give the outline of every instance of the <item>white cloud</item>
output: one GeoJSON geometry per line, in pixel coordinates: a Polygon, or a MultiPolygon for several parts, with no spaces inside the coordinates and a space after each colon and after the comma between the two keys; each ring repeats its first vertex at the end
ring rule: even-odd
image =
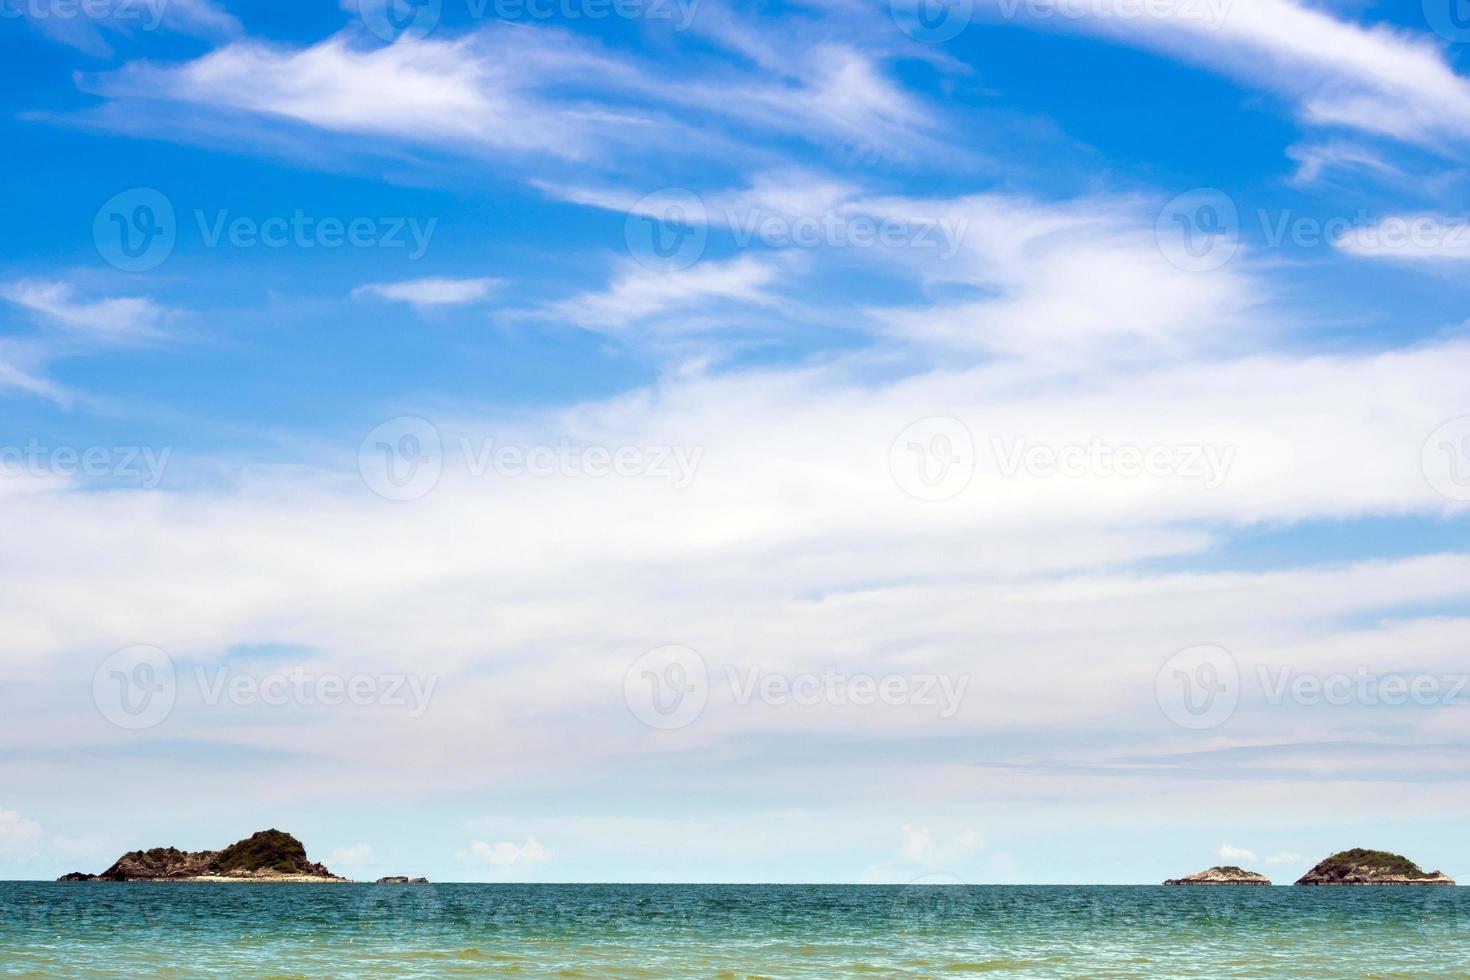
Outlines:
{"type": "Polygon", "coordinates": [[[1297,864],[1303,861],[1303,856],[1295,852],[1279,852],[1266,858],[1265,862],[1272,865],[1289,864],[1297,864]]]}
{"type": "MultiPolygon", "coordinates": [[[[206,661],[246,637],[271,636],[312,648],[336,672],[408,670],[450,678],[422,718],[377,709],[334,714],[282,711],[271,726],[232,715],[230,705],[176,712],[158,732],[180,743],[223,736],[260,751],[313,752],[321,774],[295,793],[371,792],[362,773],[413,790],[537,779],[548,785],[583,785],[591,773],[641,800],[667,786],[728,778],[756,804],[808,791],[805,767],[766,765],[758,753],[887,738],[905,758],[871,760],[864,780],[823,782],[841,794],[890,801],[1035,797],[1063,791],[1098,801],[1183,768],[1236,767],[1192,757],[1204,748],[1281,747],[1248,768],[1273,773],[1273,786],[1366,779],[1364,758],[1430,785],[1460,763],[1435,751],[1395,757],[1373,720],[1281,709],[1243,713],[1213,736],[1177,731],[1155,704],[1155,675],[1170,653],[1201,642],[1227,645],[1249,681],[1259,668],[1457,670],[1470,626],[1442,610],[1470,596],[1470,560],[1448,553],[1323,566],[1309,545],[1271,571],[1173,572],[1156,564],[1207,553],[1235,528],[1457,512],[1425,479],[1420,453],[1430,432],[1463,412],[1470,345],[1453,339],[1402,350],[1364,349],[1325,356],[1245,351],[1217,336],[1249,302],[1271,302],[1247,270],[1196,276],[1165,264],[1130,203],[1086,199],[1052,207],[1004,195],[950,201],[864,200],[879,215],[948,211],[971,218],[964,248],[950,266],[915,266],[986,294],[969,305],[886,311],[901,335],[960,352],[931,367],[875,371],[872,352],[791,367],[679,372],[621,396],[511,417],[432,410],[449,453],[435,492],[402,507],[374,498],[360,480],[354,440],[332,461],[311,456],[168,493],[64,491],[6,499],[8,563],[0,567],[0,649],[14,681],[45,693],[0,719],[0,741],[93,746],[113,737],[86,696],[53,686],[65,666],[141,640],[206,661]],[[848,704],[808,711],[735,704],[718,678],[757,657],[768,670],[983,676],[954,718],[910,704],[879,712],[848,704]],[[705,462],[687,490],[656,478],[476,477],[453,447],[490,438],[512,445],[700,448],[705,462]],[[1221,485],[1143,476],[1005,474],[996,446],[1076,447],[1098,437],[1116,446],[1228,446],[1235,461],[1221,485]],[[709,706],[694,726],[654,738],[626,710],[623,672],[640,652],[673,641],[695,646],[715,671],[709,706]],[[936,504],[908,497],[890,467],[893,442],[917,418],[962,419],[974,444],[975,476],[960,495],[936,504]],[[1137,338],[1136,359],[1095,371],[1095,359],[1049,357],[1137,338]],[[708,763],[731,749],[758,756],[735,772],[708,763]],[[1330,749],[1360,739],[1378,747],[1346,759],[1330,749]],[[88,617],[74,615],[77,594],[92,596],[88,617]],[[661,783],[646,779],[651,752],[661,783]]],[[[668,275],[626,266],[610,290],[581,298],[590,321],[629,326],[717,302],[756,303],[773,293],[767,257],[745,256],[668,275]]],[[[1395,719],[1396,745],[1440,744],[1458,718],[1449,710],[1395,719]]],[[[536,840],[476,841],[467,858],[505,868],[545,856],[536,840]]],[[[963,832],[912,825],[898,847],[918,855],[963,832]]],[[[83,759],[75,769],[105,792],[115,775],[83,759]]],[[[38,769],[22,776],[28,792],[51,777],[38,769]]]]}
{"type": "MultiPolygon", "coordinates": [[[[1175,263],[1155,227],[1163,202],[1098,196],[1047,203],[1013,195],[984,194],[955,199],[874,198],[855,185],[798,170],[759,174],[747,187],[705,193],[681,206],[687,225],[730,234],[736,245],[760,248],[752,254],[668,273],[624,260],[610,289],[557,302],[545,312],[586,326],[613,329],[674,310],[664,329],[691,332],[709,325],[698,313],[718,299],[772,305],[769,287],[783,269],[844,262],[852,269],[880,269],[886,275],[906,275],[960,298],[855,312],[827,298],[785,303],[782,310],[851,330],[868,330],[908,344],[977,356],[999,352],[1052,362],[1097,364],[1101,358],[1132,361],[1248,346],[1281,321],[1261,315],[1272,287],[1255,273],[1243,248],[1233,260],[1205,275],[1175,263]],[[893,232],[893,238],[854,239],[853,231],[866,228],[893,232]],[[761,236],[766,227],[776,228],[771,248],[761,236]]],[[[671,199],[606,189],[543,183],[543,189],[566,200],[660,220],[671,199]]]]}
{"type": "Polygon", "coordinates": [[[767,132],[789,132],[804,136],[819,134],[902,158],[935,153],[944,146],[929,132],[937,125],[933,116],[923,105],[883,74],[879,64],[868,55],[844,44],[816,43],[796,55],[766,64],[768,71],[757,80],[750,78],[724,79],[713,85],[701,80],[669,88],[663,97],[751,124],[767,132]]]}
{"type": "Polygon", "coordinates": [[[302,49],[243,39],[183,65],[134,64],[91,80],[98,91],[115,98],[165,99],[293,121],[334,133],[397,139],[469,149],[542,152],[567,157],[582,157],[597,140],[614,138],[616,126],[634,127],[634,111],[621,119],[610,113],[594,113],[544,100],[538,91],[554,82],[601,81],[611,87],[629,76],[628,69],[570,36],[555,31],[512,27],[495,29],[453,40],[403,40],[388,46],[359,47],[344,33],[302,49]]]}
{"type": "Polygon", "coordinates": [[[9,387],[35,395],[49,398],[65,404],[70,398],[62,387],[42,376],[39,371],[45,360],[44,352],[34,343],[25,344],[9,339],[0,339],[0,386],[9,387]]]}
{"type": "Polygon", "coordinates": [[[683,270],[667,271],[644,266],[631,259],[618,264],[613,283],[604,291],[586,293],[553,303],[535,315],[553,318],[592,330],[618,330],[659,318],[666,318],[662,328],[674,333],[698,331],[703,321],[685,314],[707,312],[710,307],[725,304],[768,306],[777,301],[768,288],[776,281],[782,263],[772,259],[747,255],[724,261],[703,261],[683,270]]]}
{"type": "Polygon", "coordinates": [[[903,828],[904,840],[899,852],[901,858],[908,861],[924,863],[930,856],[934,849],[934,842],[932,833],[926,828],[914,827],[906,824],[903,828]]]}
{"type": "Polygon", "coordinates": [[[1360,257],[1422,263],[1462,262],[1470,259],[1470,223],[1460,218],[1447,218],[1430,214],[1389,216],[1374,224],[1355,227],[1337,239],[1334,244],[1341,250],[1360,257]]]}
{"type": "Polygon", "coordinates": [[[1378,152],[1356,143],[1339,140],[1331,140],[1321,143],[1295,145],[1287,149],[1287,155],[1298,162],[1298,168],[1292,182],[1301,185],[1309,185],[1324,180],[1325,176],[1337,171],[1358,175],[1366,175],[1398,184],[1403,184],[1423,178],[1412,178],[1401,168],[1389,162],[1378,152]]]}
{"type": "Polygon", "coordinates": [[[339,866],[346,868],[363,868],[376,863],[376,857],[373,849],[369,844],[362,843],[354,845],[335,849],[328,854],[323,863],[331,870],[339,866]]]}
{"type": "Polygon", "coordinates": [[[1217,851],[1217,857],[1222,861],[1237,865],[1257,861],[1258,859],[1255,853],[1248,849],[1236,847],[1229,844],[1222,844],[1217,851]]]}
{"type": "Polygon", "coordinates": [[[956,831],[943,831],[938,835],[929,828],[905,824],[902,828],[902,841],[899,851],[899,857],[902,861],[925,865],[957,863],[965,860],[985,844],[985,834],[975,827],[964,827],[956,831]]]}
{"type": "Polygon", "coordinates": [[[132,0],[125,2],[87,4],[84,15],[77,15],[75,5],[71,7],[72,14],[67,17],[65,5],[25,3],[10,4],[6,9],[26,19],[33,28],[50,38],[96,56],[106,56],[113,51],[104,30],[127,35],[153,31],[161,28],[202,37],[228,36],[240,30],[240,23],[213,0],[132,0]]]}
{"type": "Polygon", "coordinates": [[[525,842],[519,845],[509,841],[503,841],[492,844],[477,840],[471,843],[468,854],[473,858],[498,867],[506,867],[519,864],[526,864],[542,860],[546,857],[548,852],[535,837],[528,837],[525,842]]]}
{"type": "Polygon", "coordinates": [[[895,249],[886,254],[936,283],[967,286],[981,296],[873,312],[880,328],[911,342],[968,351],[997,351],[1051,360],[1171,357],[1183,352],[1241,345],[1263,329],[1256,309],[1270,288],[1250,273],[1244,257],[1204,275],[1172,264],[1152,225],[1159,208],[1140,201],[1083,198],[1055,206],[1006,195],[979,195],[956,200],[867,199],[853,203],[854,210],[921,226],[945,226],[960,233],[958,253],[949,259],[941,249],[895,249]]]}
{"type": "Polygon", "coordinates": [[[401,302],[423,307],[469,304],[485,299],[501,284],[501,280],[493,278],[468,278],[460,279],[431,277],[421,279],[388,283],[372,283],[357,288],[352,292],[355,299],[371,296],[386,300],[401,302]]]}
{"type": "Polygon", "coordinates": [[[1332,12],[1286,0],[1237,0],[1216,5],[1196,4],[1140,5],[1120,1],[1071,5],[1081,16],[1036,18],[1035,25],[1052,28],[1062,25],[1097,32],[1119,42],[1161,48],[1186,61],[1207,64],[1245,81],[1296,99],[1305,121],[1326,126],[1344,126],[1430,146],[1442,138],[1470,139],[1470,82],[1455,72],[1439,47],[1424,35],[1387,25],[1363,26],[1334,16],[1332,12]]]}
{"type": "Polygon", "coordinates": [[[174,314],[147,298],[129,297],[86,300],[78,298],[76,288],[71,284],[59,281],[20,280],[0,285],[0,297],[40,315],[44,322],[78,335],[105,342],[126,343],[155,340],[163,336],[161,326],[174,314]]]}
{"type": "Polygon", "coordinates": [[[304,48],[244,38],[186,63],[132,62],[115,71],[81,77],[79,85],[112,100],[111,110],[85,116],[93,123],[135,131],[151,130],[191,138],[168,103],[194,106],[210,114],[206,131],[263,131],[249,120],[288,120],[325,133],[372,139],[357,148],[382,153],[385,140],[431,146],[461,153],[527,153],[580,162],[606,161],[616,152],[638,157],[680,155],[702,150],[728,157],[756,157],[754,142],[778,133],[903,158],[943,151],[933,115],[885,73],[883,61],[851,46],[828,40],[787,59],[783,71],[736,69],[726,60],[650,64],[552,27],[494,23],[453,38],[403,38],[390,45],[364,44],[361,36],[347,31],[304,48]]]}
{"type": "MultiPolygon", "coordinates": [[[[863,194],[859,185],[806,169],[789,168],[756,173],[747,186],[730,190],[702,190],[693,205],[683,216],[687,224],[739,228],[767,216],[790,219],[841,213],[863,194]]],[[[661,220],[666,219],[669,206],[681,200],[665,194],[535,180],[536,185],[554,197],[571,202],[661,220]]]]}

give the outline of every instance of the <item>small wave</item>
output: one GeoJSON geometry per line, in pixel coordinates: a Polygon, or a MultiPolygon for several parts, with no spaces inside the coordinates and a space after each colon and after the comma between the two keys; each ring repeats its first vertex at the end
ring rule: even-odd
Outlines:
{"type": "Polygon", "coordinates": [[[1050,965],[1060,962],[1057,958],[1041,960],[1029,960],[1004,958],[974,962],[960,962],[948,964],[942,968],[943,972],[956,973],[982,973],[1029,969],[1050,965]]]}
{"type": "Polygon", "coordinates": [[[386,957],[401,959],[463,960],[505,962],[526,962],[527,958],[523,956],[485,951],[474,946],[456,950],[407,950],[381,954],[386,957]]]}

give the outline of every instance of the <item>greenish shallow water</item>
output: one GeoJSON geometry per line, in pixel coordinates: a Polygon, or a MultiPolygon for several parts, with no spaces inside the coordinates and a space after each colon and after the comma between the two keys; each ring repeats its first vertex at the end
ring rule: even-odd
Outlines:
{"type": "Polygon", "coordinates": [[[1470,890],[1454,888],[1218,888],[985,886],[431,885],[427,886],[41,883],[0,883],[0,974],[27,976],[240,976],[808,977],[957,976],[974,973],[1044,977],[1470,977],[1470,890]]]}

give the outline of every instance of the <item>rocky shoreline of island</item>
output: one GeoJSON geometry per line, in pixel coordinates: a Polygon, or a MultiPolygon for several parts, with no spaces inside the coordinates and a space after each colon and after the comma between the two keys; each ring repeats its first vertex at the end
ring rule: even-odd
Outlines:
{"type": "Polygon", "coordinates": [[[1236,866],[1217,866],[1182,878],[1166,880],[1163,884],[1167,886],[1209,886],[1224,885],[1269,886],[1273,883],[1265,875],[1244,870],[1236,866]]]}
{"type": "MultiPolygon", "coordinates": [[[[1294,883],[1298,886],[1454,886],[1457,882],[1440,871],[1426,872],[1406,857],[1391,852],[1357,848],[1336,853],[1322,860],[1294,883]]],[[[1268,886],[1273,883],[1263,874],[1232,866],[1217,866],[1195,874],[1164,881],[1165,886],[1268,886]]]]}
{"type": "MultiPolygon", "coordinates": [[[[127,852],[102,873],[71,872],[58,878],[64,882],[132,882],[349,884],[351,880],[330,871],[325,865],[308,860],[304,845],[291,834],[272,828],[255,834],[218,851],[184,851],[174,847],[161,847],[127,852]]],[[[377,884],[427,884],[427,879],[392,875],[378,880],[377,884]]]]}

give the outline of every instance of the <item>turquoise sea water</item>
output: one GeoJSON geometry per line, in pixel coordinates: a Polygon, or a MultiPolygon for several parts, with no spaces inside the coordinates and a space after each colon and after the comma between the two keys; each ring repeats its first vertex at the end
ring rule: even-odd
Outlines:
{"type": "Polygon", "coordinates": [[[27,976],[207,976],[844,977],[996,975],[1047,977],[1470,977],[1470,888],[1265,888],[647,885],[374,885],[0,883],[0,974],[27,976]]]}

